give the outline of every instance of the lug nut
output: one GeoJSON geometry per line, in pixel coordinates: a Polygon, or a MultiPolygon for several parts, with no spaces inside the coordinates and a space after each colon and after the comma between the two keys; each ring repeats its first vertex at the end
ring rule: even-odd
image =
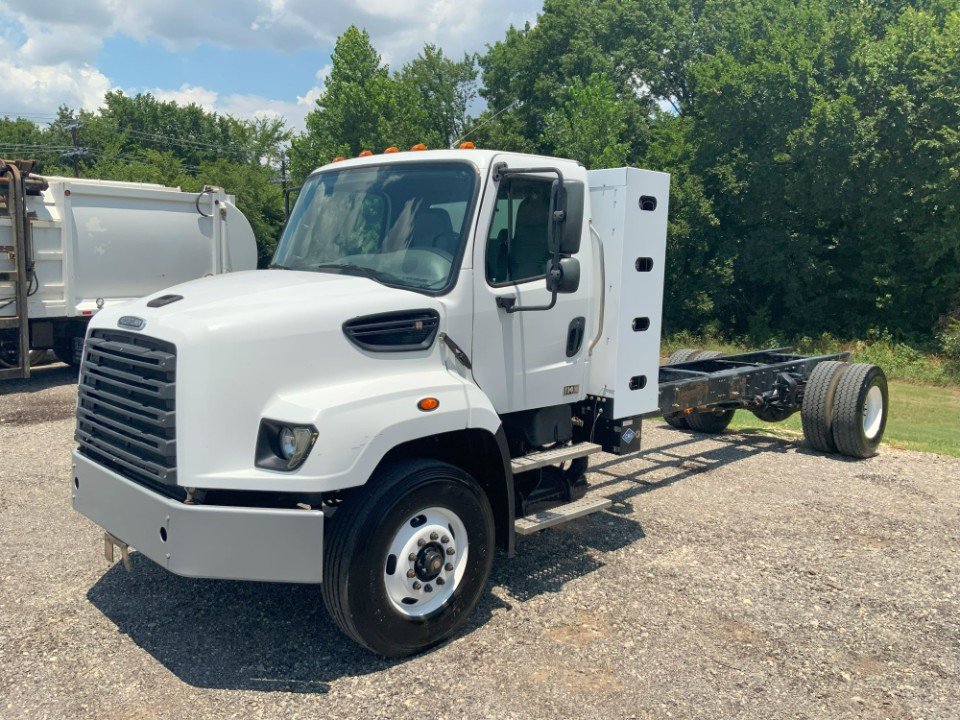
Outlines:
{"type": "Polygon", "coordinates": [[[417,575],[413,569],[409,569],[406,574],[408,578],[413,578],[417,575]]]}
{"type": "Polygon", "coordinates": [[[449,542],[449,537],[445,535],[441,538],[441,543],[445,544],[449,542]]]}
{"type": "Polygon", "coordinates": [[[422,538],[418,540],[418,547],[422,547],[426,545],[426,540],[425,540],[422,538]]]}
{"type": "Polygon", "coordinates": [[[412,586],[414,590],[420,590],[421,588],[421,583],[419,582],[414,582],[412,586]]]}
{"type": "Polygon", "coordinates": [[[430,535],[430,539],[433,540],[437,540],[439,536],[438,533],[434,532],[433,531],[430,535]]]}
{"type": "Polygon", "coordinates": [[[436,580],[436,584],[439,585],[443,585],[445,584],[445,580],[441,577],[438,577],[436,580]]]}
{"type": "Polygon", "coordinates": [[[410,553],[407,559],[411,562],[415,562],[417,558],[417,557],[416,553],[410,553]]]}
{"type": "Polygon", "coordinates": [[[448,547],[446,551],[448,555],[454,555],[455,553],[455,549],[452,547],[448,547]]]}
{"type": "Polygon", "coordinates": [[[445,566],[445,570],[448,572],[453,571],[454,567],[452,563],[447,563],[445,566]]]}
{"type": "Polygon", "coordinates": [[[431,585],[430,584],[426,584],[423,588],[425,592],[432,592],[433,589],[431,585]]]}

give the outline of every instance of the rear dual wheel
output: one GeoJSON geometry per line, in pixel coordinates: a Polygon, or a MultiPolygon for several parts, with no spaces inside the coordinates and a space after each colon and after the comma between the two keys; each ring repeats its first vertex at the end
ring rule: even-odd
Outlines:
{"type": "Polygon", "coordinates": [[[863,363],[851,364],[835,361],[825,361],[815,367],[805,386],[801,414],[804,435],[811,448],[822,452],[833,453],[837,452],[851,457],[866,458],[876,453],[885,429],[888,407],[888,389],[885,375],[879,367],[863,363]]]}
{"type": "Polygon", "coordinates": [[[345,635],[381,656],[392,657],[411,655],[443,642],[463,626],[476,606],[490,574],[494,551],[494,522],[490,504],[483,490],[467,473],[449,464],[426,460],[402,460],[380,470],[368,484],[346,499],[327,524],[322,594],[330,616],[345,635]]]}

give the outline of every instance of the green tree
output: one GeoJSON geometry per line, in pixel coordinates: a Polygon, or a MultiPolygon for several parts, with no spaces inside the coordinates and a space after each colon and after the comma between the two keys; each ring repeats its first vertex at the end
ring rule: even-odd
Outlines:
{"type": "Polygon", "coordinates": [[[431,148],[446,148],[463,135],[469,120],[467,112],[469,105],[476,96],[477,71],[474,59],[466,55],[461,61],[449,60],[437,46],[427,44],[416,58],[404,66],[394,77],[395,104],[389,132],[391,143],[403,147],[422,142],[431,148]]]}
{"type": "Polygon", "coordinates": [[[294,175],[302,179],[317,166],[327,163],[336,155],[355,156],[363,149],[380,149],[390,125],[383,112],[392,105],[392,83],[388,68],[383,64],[366,31],[351,25],[337,40],[332,58],[332,68],[316,107],[307,116],[305,133],[293,139],[291,154],[294,175]]]}
{"type": "Polygon", "coordinates": [[[621,102],[617,95],[615,85],[602,75],[593,74],[585,82],[575,77],[562,95],[562,100],[555,109],[546,115],[543,140],[552,147],[553,154],[578,160],[589,168],[618,167],[626,164],[630,148],[625,139],[627,128],[627,104],[621,102]]]}

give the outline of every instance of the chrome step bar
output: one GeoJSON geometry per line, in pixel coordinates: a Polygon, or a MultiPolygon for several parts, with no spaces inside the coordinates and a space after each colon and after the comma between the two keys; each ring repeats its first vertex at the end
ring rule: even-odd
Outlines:
{"type": "Polygon", "coordinates": [[[515,520],[515,532],[520,535],[529,535],[546,528],[552,527],[606,509],[612,505],[612,501],[608,498],[587,496],[575,501],[515,520]]]}
{"type": "Polygon", "coordinates": [[[514,474],[525,472],[552,465],[557,465],[564,462],[593,454],[601,451],[601,446],[597,444],[588,442],[583,442],[575,444],[532,453],[521,457],[511,459],[511,467],[514,474]]]}

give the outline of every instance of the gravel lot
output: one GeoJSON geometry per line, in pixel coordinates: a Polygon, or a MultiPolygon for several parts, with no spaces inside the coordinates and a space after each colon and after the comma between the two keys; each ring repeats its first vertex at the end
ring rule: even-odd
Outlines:
{"type": "Polygon", "coordinates": [[[100,530],[68,507],[75,385],[68,369],[51,365],[27,383],[6,383],[0,396],[0,718],[192,718],[197,717],[530,718],[960,718],[960,573],[958,515],[960,460],[884,448],[879,457],[857,462],[811,453],[798,444],[759,435],[695,436],[648,422],[639,458],[594,457],[589,480],[616,503],[611,510],[520,541],[516,558],[496,564],[492,585],[468,630],[446,646],[420,657],[394,663],[374,658],[341,638],[325,615],[317,587],[183,580],[134,554],[132,574],[104,561],[100,530]]]}

